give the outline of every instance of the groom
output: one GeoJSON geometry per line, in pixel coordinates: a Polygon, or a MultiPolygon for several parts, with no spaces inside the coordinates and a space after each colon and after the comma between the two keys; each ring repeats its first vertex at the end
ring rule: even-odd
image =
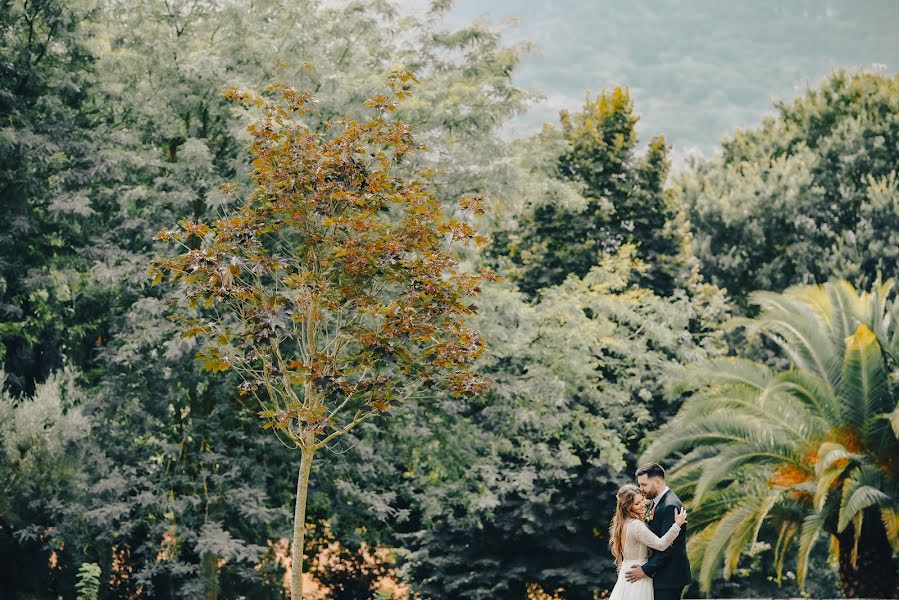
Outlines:
{"type": "MultiPolygon", "coordinates": [[[[654,600],[679,600],[685,587],[692,583],[691,572],[686,550],[686,525],[684,525],[675,541],[666,551],[654,552],[645,564],[632,566],[626,575],[627,581],[634,582],[647,576],[653,578],[654,600]]],[[[647,523],[652,532],[660,537],[665,534],[674,522],[675,510],[684,508],[678,496],[665,485],[665,471],[659,464],[651,463],[639,468],[636,473],[640,489],[644,497],[652,501],[647,511],[647,523]]]]}

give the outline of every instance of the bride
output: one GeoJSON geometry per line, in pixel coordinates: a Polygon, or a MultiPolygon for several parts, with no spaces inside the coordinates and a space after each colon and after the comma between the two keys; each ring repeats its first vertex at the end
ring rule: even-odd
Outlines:
{"type": "Polygon", "coordinates": [[[618,569],[618,579],[608,600],[654,600],[653,581],[648,576],[631,583],[625,579],[626,572],[632,565],[642,565],[648,560],[649,548],[663,552],[674,542],[686,520],[686,510],[676,511],[675,521],[667,532],[660,538],[654,534],[644,522],[645,508],[645,499],[636,485],[628,484],[621,487],[617,494],[617,505],[610,529],[610,548],[615,558],[615,562],[618,569]]]}

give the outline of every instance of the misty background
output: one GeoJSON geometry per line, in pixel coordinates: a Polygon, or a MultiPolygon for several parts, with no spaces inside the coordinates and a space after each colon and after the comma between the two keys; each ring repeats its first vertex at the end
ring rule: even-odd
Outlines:
{"type": "MultiPolygon", "coordinates": [[[[837,66],[895,71],[899,62],[899,2],[888,0],[862,0],[723,2],[712,0],[640,0],[625,2],[610,0],[520,0],[513,2],[485,2],[481,0],[456,0],[445,23],[459,27],[476,20],[502,25],[508,42],[532,42],[535,48],[512,77],[517,84],[545,98],[506,127],[505,134],[515,138],[535,132],[543,122],[557,122],[559,109],[577,110],[583,103],[585,93],[620,85],[629,86],[641,119],[637,129],[642,142],[663,132],[672,146],[675,166],[688,154],[699,153],[710,158],[721,139],[739,129],[758,123],[761,115],[771,112],[773,101],[796,98],[808,86],[816,87],[837,66]]],[[[413,10],[424,10],[428,3],[423,0],[405,0],[399,4],[413,10]]]]}

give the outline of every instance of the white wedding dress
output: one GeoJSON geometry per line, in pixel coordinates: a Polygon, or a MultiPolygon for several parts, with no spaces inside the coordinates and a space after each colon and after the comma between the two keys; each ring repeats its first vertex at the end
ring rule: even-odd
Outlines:
{"type": "Polygon", "coordinates": [[[680,528],[676,523],[660,538],[653,533],[645,523],[634,518],[626,524],[622,563],[619,569],[617,582],[608,600],[654,600],[653,581],[651,577],[645,577],[633,583],[628,582],[625,578],[627,571],[634,565],[643,565],[649,559],[649,548],[663,552],[674,542],[680,532],[680,528]]]}

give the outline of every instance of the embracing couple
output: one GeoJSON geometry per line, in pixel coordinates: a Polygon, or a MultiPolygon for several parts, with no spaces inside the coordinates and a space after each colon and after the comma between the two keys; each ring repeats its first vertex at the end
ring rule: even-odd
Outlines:
{"type": "Polygon", "coordinates": [[[617,506],[610,530],[610,545],[618,571],[618,578],[609,600],[680,600],[684,588],[691,583],[691,573],[686,550],[686,512],[679,498],[665,483],[665,471],[660,465],[653,463],[642,466],[636,473],[639,486],[631,484],[623,485],[617,493],[617,506]]]}

